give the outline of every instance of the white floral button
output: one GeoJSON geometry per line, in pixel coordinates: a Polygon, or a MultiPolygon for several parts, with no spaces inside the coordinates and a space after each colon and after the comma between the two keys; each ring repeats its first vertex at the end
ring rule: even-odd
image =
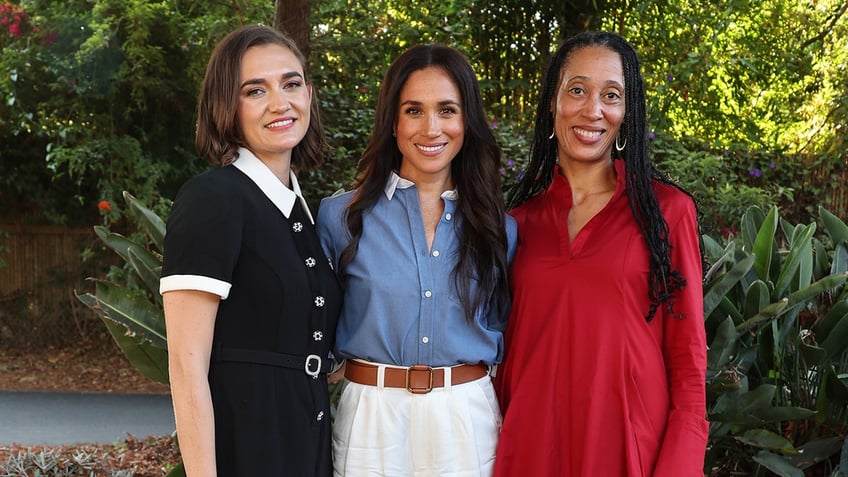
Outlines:
{"type": "Polygon", "coordinates": [[[294,232],[301,232],[303,229],[303,224],[300,222],[295,222],[292,226],[294,232]]]}
{"type": "Polygon", "coordinates": [[[305,260],[305,262],[306,266],[310,268],[314,267],[315,266],[317,262],[316,261],[313,257],[310,257],[305,260]]]}
{"type": "Polygon", "coordinates": [[[323,337],[323,335],[322,331],[318,330],[317,330],[313,332],[313,339],[316,341],[321,341],[323,337]]]}
{"type": "Polygon", "coordinates": [[[316,307],[323,307],[325,303],[325,300],[323,296],[317,296],[314,301],[316,307]]]}

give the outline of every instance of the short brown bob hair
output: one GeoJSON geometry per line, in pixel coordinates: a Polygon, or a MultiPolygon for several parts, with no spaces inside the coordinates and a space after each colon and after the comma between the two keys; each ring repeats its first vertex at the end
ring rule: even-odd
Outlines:
{"type": "MultiPolygon", "coordinates": [[[[306,60],[292,39],[271,28],[261,25],[248,25],[240,28],[228,34],[215,48],[208,62],[198,99],[196,136],[195,143],[198,154],[219,167],[232,163],[238,156],[237,148],[245,145],[242,132],[237,120],[241,63],[246,51],[253,46],[276,44],[289,49],[299,60],[306,76],[306,60]]],[[[326,141],[320,119],[317,96],[314,87],[310,107],[310,122],[303,140],[292,150],[291,166],[298,171],[311,169],[323,161],[326,148],[326,141]]]]}

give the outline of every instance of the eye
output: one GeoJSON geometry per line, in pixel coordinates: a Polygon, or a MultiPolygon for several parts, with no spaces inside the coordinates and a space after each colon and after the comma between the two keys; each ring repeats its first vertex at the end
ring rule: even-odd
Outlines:
{"type": "Polygon", "coordinates": [[[303,82],[299,80],[293,80],[285,83],[283,87],[285,89],[299,88],[299,87],[303,86],[303,82]]]}
{"type": "Polygon", "coordinates": [[[584,93],[584,89],[582,87],[576,86],[569,89],[569,93],[576,95],[581,95],[584,93]]]}
{"type": "Polygon", "coordinates": [[[404,114],[411,115],[419,115],[421,114],[421,110],[416,107],[409,107],[404,110],[404,114]]]}
{"type": "Polygon", "coordinates": [[[620,101],[622,97],[620,93],[616,91],[610,91],[606,93],[605,93],[604,97],[609,101],[611,102],[615,102],[620,101]]]}
{"type": "Polygon", "coordinates": [[[444,116],[451,116],[457,114],[457,108],[456,108],[452,106],[449,106],[445,107],[440,110],[440,114],[444,116]]]}
{"type": "Polygon", "coordinates": [[[244,95],[250,97],[259,95],[265,92],[264,91],[264,90],[260,88],[250,88],[244,91],[244,95]]]}

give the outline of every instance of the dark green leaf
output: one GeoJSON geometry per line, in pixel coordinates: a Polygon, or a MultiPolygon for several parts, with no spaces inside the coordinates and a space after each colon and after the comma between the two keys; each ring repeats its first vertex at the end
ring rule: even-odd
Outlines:
{"type": "Polygon", "coordinates": [[[753,460],[776,474],[780,477],[804,477],[804,472],[790,464],[786,459],[770,452],[763,450],[754,457],[753,460]]]}
{"type": "Polygon", "coordinates": [[[755,255],[749,255],[735,264],[732,269],[725,274],[718,277],[712,282],[707,287],[704,298],[704,310],[705,316],[709,316],[727,292],[742,279],[745,274],[750,270],[753,265],[755,259],[755,255]]]}
{"type": "Polygon", "coordinates": [[[160,253],[164,250],[165,223],[161,218],[145,206],[128,192],[124,190],[123,195],[131,211],[137,222],[151,239],[154,245],[160,253]]]}
{"type": "Polygon", "coordinates": [[[791,442],[785,438],[770,431],[763,429],[753,429],[747,431],[735,439],[745,444],[760,448],[782,453],[783,454],[797,454],[797,450],[793,446],[791,442]]]}
{"type": "Polygon", "coordinates": [[[842,243],[848,244],[848,225],[847,225],[835,215],[820,205],[819,210],[819,214],[825,226],[825,230],[831,239],[834,245],[842,243]]]}
{"type": "Polygon", "coordinates": [[[735,354],[737,345],[736,339],[737,335],[732,319],[726,318],[721,324],[717,330],[715,336],[710,344],[707,355],[707,364],[708,370],[718,371],[729,362],[731,356],[735,354]]]}
{"type": "Polygon", "coordinates": [[[763,280],[768,280],[770,276],[770,271],[772,255],[775,244],[775,235],[778,217],[777,212],[777,207],[773,205],[770,209],[757,233],[751,251],[756,257],[754,268],[758,276],[763,280]]]}
{"type": "Polygon", "coordinates": [[[770,292],[766,283],[758,279],[751,283],[745,293],[745,299],[744,316],[748,318],[752,317],[771,302],[770,297],[770,292]]]}
{"type": "Polygon", "coordinates": [[[161,307],[162,303],[161,296],[159,293],[159,288],[161,269],[161,264],[154,262],[157,265],[151,269],[149,258],[153,258],[146,250],[142,250],[144,257],[139,257],[135,248],[128,249],[128,262],[133,268],[147,288],[157,305],[161,307]]]}
{"type": "Polygon", "coordinates": [[[774,297],[783,297],[787,294],[809,283],[808,275],[811,274],[812,266],[812,257],[811,238],[816,229],[815,222],[805,227],[800,226],[795,231],[790,249],[782,266],[777,280],[775,284],[774,297]],[[804,270],[805,275],[801,277],[796,277],[800,270],[804,270]],[[797,282],[793,283],[792,278],[796,278],[797,282]],[[807,282],[799,282],[802,280],[807,280],[807,282]]]}

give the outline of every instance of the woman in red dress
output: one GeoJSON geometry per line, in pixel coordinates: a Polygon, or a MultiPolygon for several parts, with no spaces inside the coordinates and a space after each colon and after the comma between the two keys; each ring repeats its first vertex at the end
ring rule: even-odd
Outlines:
{"type": "Polygon", "coordinates": [[[703,320],[702,263],[695,203],[692,198],[655,169],[648,157],[644,88],[635,51],[624,39],[614,33],[590,32],[574,36],[561,46],[549,64],[538,107],[530,164],[509,199],[519,228],[519,246],[512,267],[513,304],[506,333],[506,356],[497,373],[496,384],[504,416],[496,460],[495,476],[638,477],[702,476],[708,428],[705,399],[706,342],[703,320]]]}

